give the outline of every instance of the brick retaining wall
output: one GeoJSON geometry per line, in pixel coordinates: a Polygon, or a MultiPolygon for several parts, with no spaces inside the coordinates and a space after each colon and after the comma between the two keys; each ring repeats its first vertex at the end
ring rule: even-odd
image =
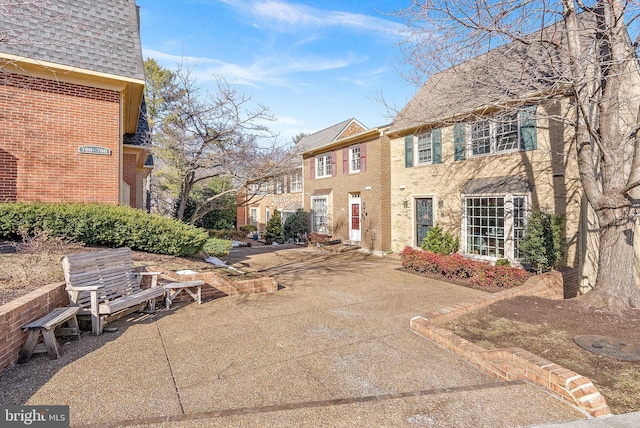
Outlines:
{"type": "Polygon", "coordinates": [[[0,373],[15,364],[25,342],[28,336],[28,332],[22,332],[22,326],[47,314],[57,307],[67,306],[69,301],[64,282],[59,282],[44,286],[30,293],[20,297],[0,307],[0,373]]]}
{"type": "Polygon", "coordinates": [[[510,348],[486,350],[458,336],[442,327],[442,324],[455,319],[471,311],[486,307],[495,302],[519,296],[534,296],[557,300],[564,299],[565,289],[562,273],[556,271],[532,277],[522,286],[487,295],[471,301],[442,308],[427,315],[413,318],[410,322],[410,330],[436,342],[501,380],[511,380],[520,379],[535,383],[575,405],[593,417],[609,415],[611,412],[604,398],[588,378],[519,348],[510,348]]]}

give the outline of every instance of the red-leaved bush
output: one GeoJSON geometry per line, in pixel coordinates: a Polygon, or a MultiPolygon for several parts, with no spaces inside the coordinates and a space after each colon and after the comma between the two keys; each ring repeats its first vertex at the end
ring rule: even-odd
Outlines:
{"type": "Polygon", "coordinates": [[[441,255],[418,249],[407,247],[401,253],[402,266],[408,269],[421,273],[440,274],[450,279],[468,279],[474,285],[484,287],[492,287],[509,288],[522,285],[531,275],[521,268],[502,266],[493,266],[488,263],[466,259],[459,254],[441,255]]]}

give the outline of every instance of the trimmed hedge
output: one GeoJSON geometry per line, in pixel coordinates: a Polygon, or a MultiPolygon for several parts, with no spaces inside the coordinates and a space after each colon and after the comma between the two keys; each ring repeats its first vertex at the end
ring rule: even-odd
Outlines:
{"type": "Polygon", "coordinates": [[[223,239],[214,238],[210,238],[204,243],[203,250],[207,255],[211,255],[217,257],[222,257],[228,255],[232,248],[232,241],[223,239]]]}
{"type": "Polygon", "coordinates": [[[407,269],[422,273],[440,274],[449,279],[468,279],[474,285],[484,287],[491,287],[510,288],[521,285],[529,278],[530,274],[523,269],[506,266],[493,266],[488,263],[466,259],[459,254],[443,255],[417,249],[406,247],[401,254],[402,265],[407,269]]]}
{"type": "Polygon", "coordinates": [[[232,240],[242,241],[247,238],[247,233],[240,230],[230,229],[224,229],[220,230],[208,229],[208,233],[211,238],[223,239],[232,240]]]}
{"type": "Polygon", "coordinates": [[[0,238],[9,239],[18,239],[23,233],[32,236],[36,233],[44,231],[53,236],[64,237],[90,245],[98,245],[110,247],[129,247],[133,249],[153,253],[179,256],[196,254],[200,250],[209,236],[206,231],[169,218],[150,214],[130,207],[101,204],[63,203],[38,203],[0,203],[0,238]]]}

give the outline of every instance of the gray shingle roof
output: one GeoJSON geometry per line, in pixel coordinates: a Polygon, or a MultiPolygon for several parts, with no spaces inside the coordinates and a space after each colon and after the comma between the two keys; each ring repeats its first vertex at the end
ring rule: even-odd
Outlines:
{"type": "Polygon", "coordinates": [[[0,52],[37,60],[140,80],[144,80],[144,70],[139,33],[138,12],[135,0],[52,0],[42,2],[29,6],[13,6],[10,12],[0,10],[0,52]]]}
{"type": "MultiPolygon", "coordinates": [[[[353,118],[351,118],[344,121],[320,131],[302,138],[296,145],[296,150],[300,153],[313,149],[337,140],[349,125],[354,121],[361,125],[361,123],[353,118]]],[[[367,128],[362,125],[365,130],[367,128]]]]}
{"type": "MultiPolygon", "coordinates": [[[[512,42],[436,74],[432,75],[394,120],[389,132],[400,134],[423,126],[463,120],[477,113],[483,114],[483,110],[514,103],[523,103],[554,90],[560,90],[571,82],[569,67],[569,57],[553,42],[566,47],[566,31],[563,22],[545,28],[527,37],[530,43],[512,42]],[[542,40],[553,41],[548,43],[542,40]]],[[[583,14],[580,21],[583,40],[583,46],[587,49],[593,46],[593,18],[583,14]]]]}

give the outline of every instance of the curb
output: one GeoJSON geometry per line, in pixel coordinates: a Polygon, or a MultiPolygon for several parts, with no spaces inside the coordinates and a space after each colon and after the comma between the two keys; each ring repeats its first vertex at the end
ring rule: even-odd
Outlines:
{"type": "Polygon", "coordinates": [[[459,317],[471,311],[486,307],[495,302],[522,295],[537,296],[559,300],[563,298],[562,287],[562,276],[558,271],[533,277],[522,286],[506,290],[479,298],[472,301],[439,309],[426,316],[418,316],[410,319],[410,330],[418,335],[432,340],[494,376],[502,381],[525,380],[541,386],[549,392],[576,406],[588,415],[595,418],[612,414],[605,399],[588,378],[520,348],[509,348],[486,350],[458,336],[440,325],[459,317]]]}

